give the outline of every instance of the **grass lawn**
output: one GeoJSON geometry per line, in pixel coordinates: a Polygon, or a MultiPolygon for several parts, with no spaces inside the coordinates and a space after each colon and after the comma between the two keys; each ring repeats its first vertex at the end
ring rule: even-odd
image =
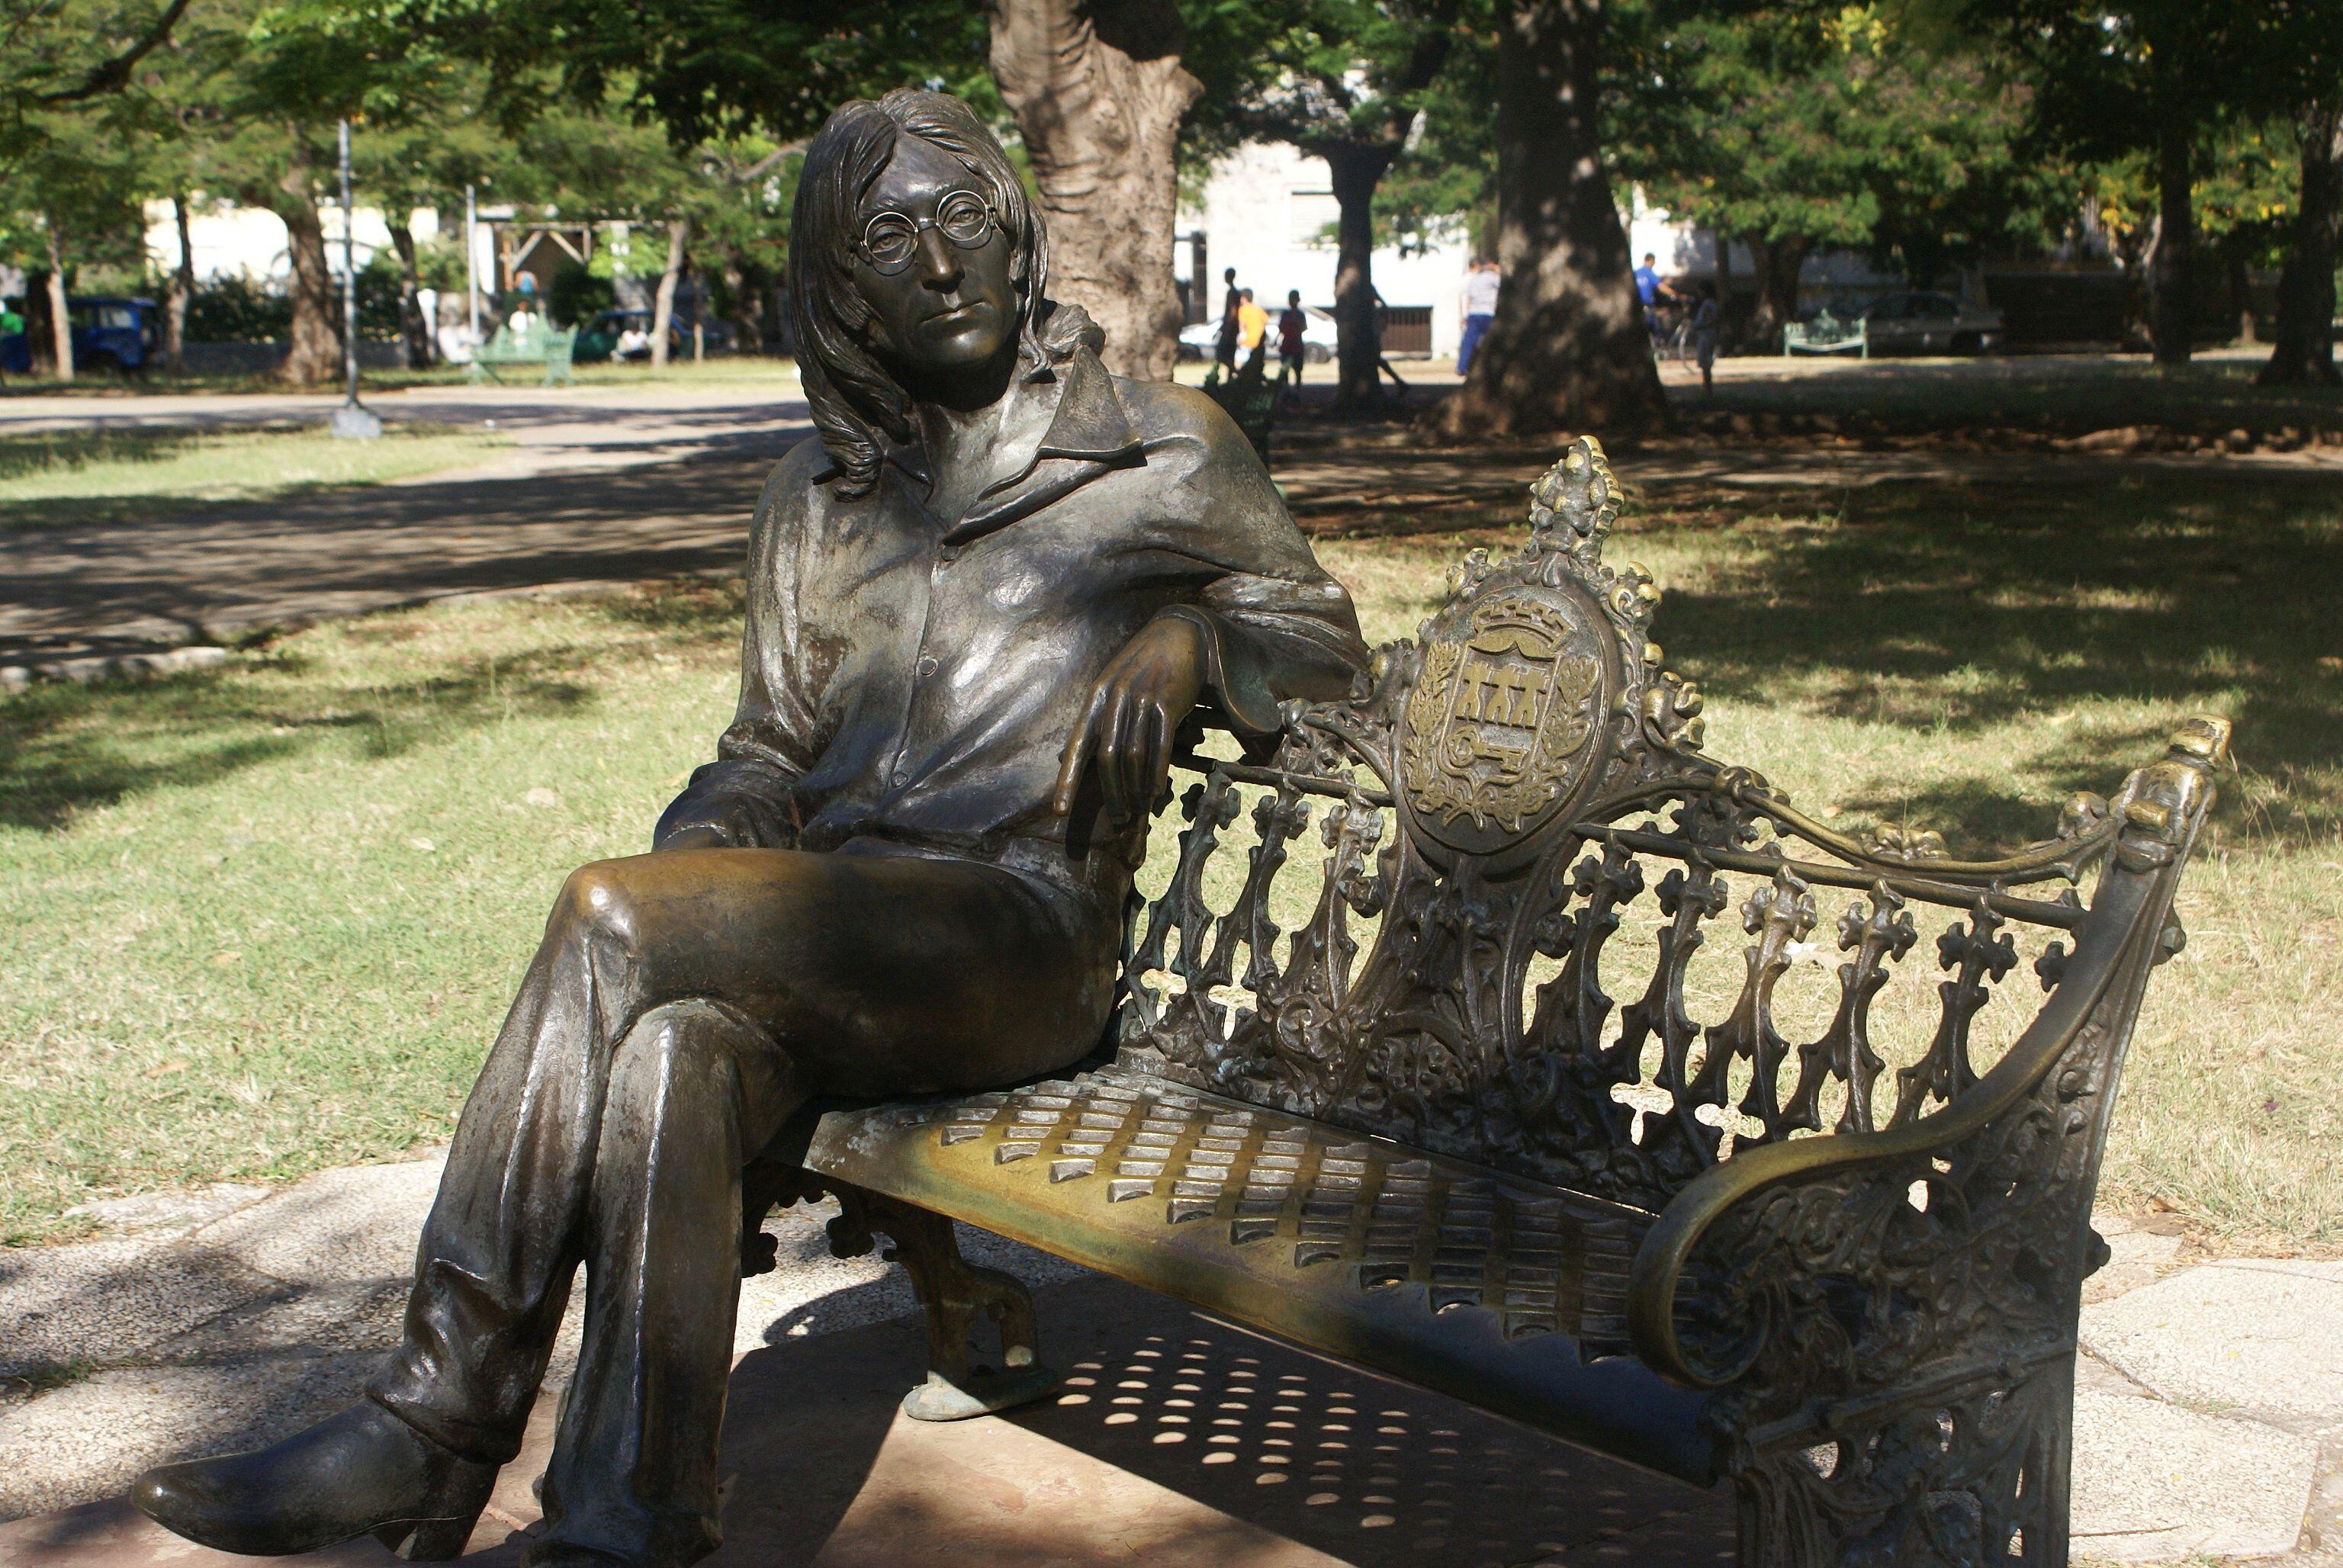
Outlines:
{"type": "Polygon", "coordinates": [[[0,529],[135,519],[149,512],[157,498],[167,498],[176,511],[192,503],[255,500],[312,488],[374,484],[470,465],[513,443],[508,435],[440,426],[389,425],[378,440],[337,439],[320,426],[224,429],[166,427],[0,435],[0,529]]]}
{"type": "MultiPolygon", "coordinates": [[[[286,638],[213,671],[145,687],[41,687],[0,703],[0,897],[12,933],[0,956],[0,1240],[70,1234],[63,1210],[86,1198],[229,1178],[278,1180],[443,1140],[564,872],[582,859],[631,851],[729,713],[739,599],[730,589],[683,585],[592,600],[454,605],[327,626],[286,638]]],[[[1942,828],[1959,845],[2042,837],[2068,789],[2113,788],[2183,712],[2209,708],[2237,719],[2242,767],[2182,896],[2190,945],[2157,979],[2127,1070],[2104,1191],[2120,1207],[2169,1206],[2207,1235],[2249,1248],[2343,1247],[2343,1097],[2331,1067],[2335,1000],[2343,988],[2343,638],[2329,609],[2343,591],[2343,491],[2330,480],[2138,472],[2092,486],[1857,490],[1814,512],[1639,503],[1613,549],[1650,565],[1668,589],[1656,635],[1711,694],[1711,751],[1754,767],[1843,825],[1908,819],[1942,828]]],[[[1411,633],[1462,548],[1515,538],[1513,510],[1456,534],[1323,542],[1378,639],[1411,633]]]]}

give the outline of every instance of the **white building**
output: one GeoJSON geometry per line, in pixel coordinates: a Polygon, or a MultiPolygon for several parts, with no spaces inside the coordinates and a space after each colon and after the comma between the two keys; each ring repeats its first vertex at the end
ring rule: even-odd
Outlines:
{"type": "MultiPolygon", "coordinates": [[[[195,272],[199,280],[237,275],[257,282],[286,279],[290,271],[287,227],[277,216],[267,209],[199,201],[190,205],[188,236],[195,272]]],[[[175,271],[179,262],[179,241],[171,202],[152,200],[146,205],[146,249],[151,264],[158,273],[175,271]]],[[[381,208],[357,206],[353,216],[352,238],[357,266],[363,269],[377,251],[390,248],[389,230],[381,208]]],[[[342,258],[342,211],[330,202],[318,208],[331,269],[338,276],[342,258]]],[[[409,228],[418,244],[435,241],[441,233],[437,211],[430,208],[415,208],[408,216],[409,228]]],[[[479,237],[483,264],[489,258],[484,232],[479,237]]]]}
{"type": "MultiPolygon", "coordinates": [[[[1274,313],[1292,288],[1300,290],[1306,306],[1332,308],[1338,257],[1331,229],[1339,215],[1328,164],[1283,143],[1254,143],[1242,146],[1214,166],[1198,203],[1182,208],[1173,272],[1202,304],[1191,317],[1216,318],[1222,305],[1224,268],[1235,267],[1237,286],[1253,287],[1257,302],[1274,313]],[[1192,282],[1200,252],[1206,275],[1201,296],[1192,282]]],[[[1381,247],[1373,255],[1373,281],[1391,313],[1386,328],[1386,352],[1453,357],[1462,335],[1461,286],[1472,254],[1460,223],[1430,236],[1424,248],[1381,247]]],[[[1640,190],[1630,188],[1624,216],[1634,263],[1649,253],[1663,276],[1694,278],[1716,276],[1716,237],[1644,203],[1640,190]]],[[[1849,254],[1819,253],[1809,258],[1804,276],[1813,288],[1888,285],[1849,254]]],[[[1746,283],[1754,268],[1745,248],[1736,243],[1729,247],[1729,270],[1746,283]]]]}
{"type": "MultiPolygon", "coordinates": [[[[1200,296],[1190,282],[1191,298],[1202,298],[1203,318],[1217,318],[1222,304],[1223,269],[1234,267],[1237,286],[1253,288],[1257,303],[1274,313],[1291,290],[1299,290],[1306,306],[1332,309],[1338,253],[1330,231],[1339,214],[1328,164],[1283,143],[1254,143],[1242,146],[1215,165],[1198,204],[1180,213],[1173,275],[1190,281],[1197,261],[1199,234],[1206,277],[1200,296]]],[[[1460,290],[1471,256],[1462,226],[1419,251],[1383,247],[1373,253],[1373,281],[1392,313],[1386,329],[1387,353],[1453,356],[1461,335],[1460,290]]]]}

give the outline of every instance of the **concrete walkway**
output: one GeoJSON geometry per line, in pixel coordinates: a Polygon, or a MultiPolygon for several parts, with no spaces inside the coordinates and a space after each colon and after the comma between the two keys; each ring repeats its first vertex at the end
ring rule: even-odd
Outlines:
{"type": "MultiPolygon", "coordinates": [[[[745,1564],[1062,1562],[1634,1563],[1651,1568],[1731,1560],[1731,1500],[1660,1481],[1433,1397],[1360,1375],[982,1233],[963,1231],[969,1253],[1043,1286],[1044,1353],[1076,1379],[1061,1402],[1011,1417],[938,1429],[895,1419],[892,1402],[920,1366],[913,1299],[900,1269],[829,1257],[818,1213],[793,1210],[772,1221],[782,1266],[743,1288],[729,1447],[738,1469],[722,1559],[745,1564]],[[1292,1427],[1267,1420],[1228,1449],[1187,1444],[1177,1392],[1239,1392],[1267,1388],[1294,1405],[1292,1427]],[[1356,1442],[1367,1410],[1396,1436],[1356,1442]],[[1315,1451],[1322,1474],[1280,1466],[1315,1451]]],[[[0,1253],[0,1568],[210,1558],[156,1533],[108,1499],[153,1462],[269,1442],[341,1406],[397,1333],[414,1241],[439,1170],[428,1161],[327,1171],[281,1193],[238,1186],[95,1205],[104,1240],[0,1253]]],[[[2302,1568],[2343,1566],[2343,1264],[2252,1260],[2186,1262],[2180,1237],[2102,1217],[2116,1259],[2088,1287],[2076,1458],[2076,1557],[2103,1563],[2263,1558],[2302,1568]]],[[[549,1442],[550,1396],[475,1550],[495,1553],[536,1517],[528,1487],[549,1442]]],[[[557,1388],[575,1359],[574,1315],[555,1361],[557,1388]]],[[[330,1556],[387,1563],[371,1543],[330,1556]]]]}

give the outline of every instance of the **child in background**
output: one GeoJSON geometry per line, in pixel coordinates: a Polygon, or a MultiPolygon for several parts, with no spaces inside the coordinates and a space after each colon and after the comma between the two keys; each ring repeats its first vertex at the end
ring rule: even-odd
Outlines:
{"type": "Polygon", "coordinates": [[[1280,382],[1283,383],[1289,377],[1294,385],[1299,386],[1302,379],[1306,346],[1307,316],[1302,305],[1300,293],[1296,290],[1289,292],[1288,302],[1279,319],[1280,382]]]}

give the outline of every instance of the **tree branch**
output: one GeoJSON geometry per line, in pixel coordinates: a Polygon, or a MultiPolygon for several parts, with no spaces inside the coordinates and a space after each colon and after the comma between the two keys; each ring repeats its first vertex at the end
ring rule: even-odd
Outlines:
{"type": "Polygon", "coordinates": [[[122,54],[94,67],[78,86],[36,95],[33,101],[45,106],[56,106],[83,101],[121,89],[141,59],[165,43],[191,0],[170,0],[147,34],[122,54]]]}

